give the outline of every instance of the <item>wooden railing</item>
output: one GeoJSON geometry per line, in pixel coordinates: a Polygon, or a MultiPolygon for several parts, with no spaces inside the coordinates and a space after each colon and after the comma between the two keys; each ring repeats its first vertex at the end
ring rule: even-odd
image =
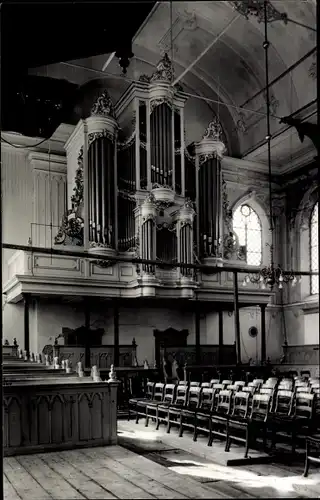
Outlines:
{"type": "MultiPolygon", "coordinates": [[[[234,344],[221,346],[208,344],[208,345],[200,345],[200,364],[205,366],[210,365],[214,366],[221,364],[231,365],[236,363],[236,350],[234,344]]],[[[179,365],[197,365],[196,345],[189,345],[184,347],[168,347],[161,350],[161,358],[165,355],[170,361],[176,359],[179,365]]]]}
{"type": "MultiPolygon", "coordinates": [[[[108,369],[113,364],[114,358],[114,345],[100,345],[102,346],[90,347],[90,366],[96,366],[101,369],[108,369]]],[[[53,355],[59,357],[60,360],[67,358],[74,369],[80,360],[84,365],[85,357],[85,347],[58,345],[53,346],[53,355]]],[[[119,346],[119,367],[132,367],[135,355],[135,346],[131,345],[123,345],[119,346]]]]}

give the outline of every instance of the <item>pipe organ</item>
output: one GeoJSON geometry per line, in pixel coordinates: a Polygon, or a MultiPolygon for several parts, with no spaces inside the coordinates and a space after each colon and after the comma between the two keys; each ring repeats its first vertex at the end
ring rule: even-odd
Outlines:
{"type": "MultiPolygon", "coordinates": [[[[80,121],[66,144],[68,168],[74,175],[72,206],[64,220],[63,232],[75,217],[79,221],[84,237],[75,242],[91,252],[115,256],[117,252],[129,252],[133,256],[160,262],[159,266],[144,264],[137,267],[138,282],[142,285],[154,287],[167,282],[184,287],[196,286],[193,271],[186,268],[170,269],[164,264],[178,262],[188,264],[193,263],[196,252],[200,258],[222,258],[224,218],[223,214],[222,179],[220,160],[225,149],[221,136],[221,127],[217,119],[211,123],[201,141],[188,151],[185,144],[184,108],[187,97],[180,88],[172,86],[173,67],[166,54],[159,62],[154,73],[150,76],[142,75],[139,81],[131,84],[114,107],[107,90],[95,101],[90,117],[80,121]]],[[[74,244],[74,240],[59,238],[55,243],[74,244]]]]}

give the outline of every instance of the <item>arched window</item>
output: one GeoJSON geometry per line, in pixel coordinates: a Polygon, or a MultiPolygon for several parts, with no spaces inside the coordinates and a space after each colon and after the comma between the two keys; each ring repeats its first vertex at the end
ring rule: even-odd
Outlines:
{"type": "Polygon", "coordinates": [[[246,256],[246,262],[248,265],[259,266],[262,262],[262,232],[260,219],[256,212],[248,204],[242,204],[234,211],[233,218],[233,229],[239,239],[239,244],[243,249],[246,256]]]}
{"type": "MultiPolygon", "coordinates": [[[[318,201],[314,207],[311,214],[310,225],[310,270],[313,272],[317,272],[319,269],[319,257],[318,250],[319,252],[318,243],[318,201]]],[[[318,275],[315,275],[311,277],[310,283],[311,287],[311,294],[319,294],[319,282],[318,275]]]]}

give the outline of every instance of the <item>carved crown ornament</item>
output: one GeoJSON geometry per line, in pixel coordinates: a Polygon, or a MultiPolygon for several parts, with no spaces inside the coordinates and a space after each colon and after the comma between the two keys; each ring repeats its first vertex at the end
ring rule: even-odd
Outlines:
{"type": "MultiPolygon", "coordinates": [[[[250,15],[256,17],[259,23],[264,22],[265,20],[264,0],[239,0],[229,2],[232,7],[240,14],[242,15],[248,20],[250,15]]],[[[270,1],[267,2],[266,17],[267,17],[266,21],[269,23],[276,21],[282,21],[287,25],[288,19],[287,14],[279,12],[271,3],[270,1]]]]}
{"type": "Polygon", "coordinates": [[[115,118],[115,113],[113,104],[110,96],[107,90],[105,89],[101,95],[97,98],[93,105],[91,109],[91,115],[95,116],[109,116],[113,118],[115,118]]]}
{"type": "MultiPolygon", "coordinates": [[[[171,84],[174,79],[174,69],[171,61],[166,51],[163,56],[159,61],[156,66],[156,70],[154,72],[151,76],[144,74],[140,76],[139,81],[147,83],[164,83],[171,84]]],[[[182,85],[178,84],[173,87],[178,91],[182,91],[182,85]]]]}

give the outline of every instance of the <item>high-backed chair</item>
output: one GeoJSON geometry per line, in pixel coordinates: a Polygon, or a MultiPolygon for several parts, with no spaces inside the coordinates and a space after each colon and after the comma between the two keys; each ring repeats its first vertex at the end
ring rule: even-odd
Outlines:
{"type": "Polygon", "coordinates": [[[180,425],[180,415],[181,409],[186,407],[187,403],[188,394],[189,388],[185,385],[180,385],[182,386],[177,386],[176,391],[176,396],[174,404],[167,406],[158,405],[158,411],[165,409],[166,411],[166,416],[164,420],[167,424],[167,433],[169,433],[172,425],[180,425]]]}
{"type": "MultiPolygon", "coordinates": [[[[267,424],[271,403],[271,396],[266,394],[254,394],[252,400],[252,404],[249,415],[244,412],[244,418],[239,417],[235,418],[229,417],[227,427],[227,439],[225,451],[229,451],[231,444],[233,441],[245,443],[245,447],[244,458],[247,458],[249,449],[250,447],[254,448],[256,444],[258,435],[262,432],[264,448],[266,447],[267,424]]],[[[246,406],[249,402],[245,401],[243,406],[246,410],[246,406]]]]}
{"type": "Polygon", "coordinates": [[[175,395],[176,385],[172,383],[165,384],[155,384],[154,396],[152,400],[147,403],[146,407],[145,422],[145,426],[147,427],[149,422],[149,418],[156,419],[157,415],[157,409],[158,405],[163,404],[169,404],[174,401],[175,395]]]}
{"type": "Polygon", "coordinates": [[[179,436],[182,437],[184,428],[189,428],[193,429],[194,433],[194,441],[195,439],[195,416],[200,404],[200,398],[202,389],[199,387],[190,387],[189,389],[187,401],[187,407],[181,409],[180,414],[180,423],[179,436]]]}
{"type": "Polygon", "coordinates": [[[154,392],[155,382],[147,382],[146,386],[146,390],[145,397],[143,398],[130,398],[129,401],[128,420],[130,420],[131,412],[130,413],[131,408],[135,411],[136,415],[136,422],[137,424],[139,420],[139,416],[145,416],[145,412],[146,404],[151,400],[152,400],[154,392]]]}
{"type": "Polygon", "coordinates": [[[211,446],[213,441],[214,436],[222,437],[226,438],[227,421],[231,411],[232,399],[233,395],[233,391],[229,390],[222,390],[218,393],[217,397],[218,401],[215,409],[214,407],[210,417],[210,426],[209,439],[208,446],[211,446]]]}
{"type": "MultiPolygon", "coordinates": [[[[157,402],[162,401],[163,397],[165,384],[157,382],[154,386],[153,396],[152,400],[140,401],[138,401],[137,405],[136,418],[136,422],[138,422],[139,418],[139,416],[143,416],[146,417],[147,411],[147,407],[152,401],[157,402]],[[141,409],[139,413],[139,411],[140,407],[141,409]]],[[[146,427],[148,424],[147,418],[146,418],[145,423],[146,427]]]]}
{"type": "Polygon", "coordinates": [[[210,419],[213,408],[214,396],[214,390],[211,388],[203,388],[201,392],[200,398],[200,402],[199,407],[195,413],[195,423],[194,440],[196,441],[199,432],[209,434],[210,426],[210,419]]]}

